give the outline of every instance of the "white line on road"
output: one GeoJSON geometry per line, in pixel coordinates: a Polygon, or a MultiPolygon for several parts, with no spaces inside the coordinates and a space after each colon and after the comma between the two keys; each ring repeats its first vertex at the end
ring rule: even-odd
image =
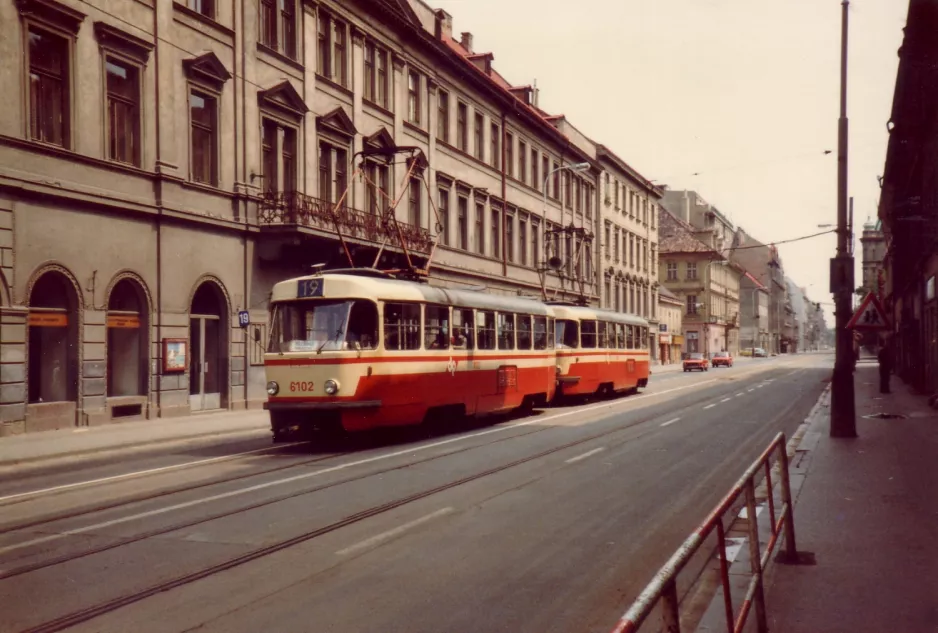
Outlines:
{"type": "Polygon", "coordinates": [[[162,467],[145,470],[69,484],[0,497],[0,503],[20,498],[48,494],[81,487],[111,482],[141,476],[181,469],[189,467],[214,463],[240,457],[304,443],[305,442],[292,442],[243,452],[162,467]]]}
{"type": "Polygon", "coordinates": [[[746,391],[752,393],[755,389],[753,388],[751,388],[746,391]]]}
{"type": "Polygon", "coordinates": [[[565,460],[565,463],[573,463],[587,458],[601,452],[605,450],[605,447],[598,448],[572,458],[565,460]]]}
{"type": "Polygon", "coordinates": [[[651,394],[633,396],[626,400],[603,403],[562,412],[542,418],[538,417],[522,422],[502,426],[405,449],[361,459],[277,480],[270,481],[202,498],[176,504],[100,523],[61,532],[0,548],[0,554],[60,539],[66,536],[86,533],[115,525],[246,494],[273,487],[337,472],[350,468],[423,451],[458,442],[515,429],[604,408],[612,408],[619,404],[629,404],[641,399],[656,397],[714,382],[718,379],[711,379],[651,394]]]}
{"type": "Polygon", "coordinates": [[[744,391],[736,394],[736,397],[741,397],[745,395],[744,391]]]}
{"type": "Polygon", "coordinates": [[[716,406],[716,404],[710,404],[703,407],[705,410],[708,409],[712,408],[716,406]]]}
{"type": "Polygon", "coordinates": [[[344,549],[337,551],[336,554],[342,556],[358,551],[391,539],[413,528],[437,518],[454,512],[454,508],[450,507],[446,507],[430,514],[399,526],[393,529],[374,536],[344,549]]]}
{"type": "Polygon", "coordinates": [[[675,418],[673,419],[665,422],[660,425],[661,427],[665,427],[670,425],[680,420],[682,418],[675,418]]]}
{"type": "Polygon", "coordinates": [[[722,403],[727,402],[731,400],[731,398],[727,397],[729,398],[725,398],[720,401],[722,403]]]}

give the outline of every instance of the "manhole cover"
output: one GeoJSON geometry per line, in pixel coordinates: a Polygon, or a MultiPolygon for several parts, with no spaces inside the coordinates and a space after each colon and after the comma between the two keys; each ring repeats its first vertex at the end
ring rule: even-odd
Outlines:
{"type": "Polygon", "coordinates": [[[873,414],[862,416],[865,419],[906,419],[908,416],[901,414],[880,412],[880,413],[873,414]]]}

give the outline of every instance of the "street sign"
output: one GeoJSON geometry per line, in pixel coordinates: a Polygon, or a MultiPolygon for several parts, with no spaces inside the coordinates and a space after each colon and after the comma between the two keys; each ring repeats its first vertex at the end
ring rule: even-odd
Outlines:
{"type": "Polygon", "coordinates": [[[238,312],[238,319],[239,327],[244,328],[248,327],[250,323],[250,315],[248,311],[244,310],[238,312]]]}
{"type": "Polygon", "coordinates": [[[846,328],[880,330],[889,329],[888,319],[884,309],[879,301],[873,293],[868,293],[848,323],[846,328]]]}

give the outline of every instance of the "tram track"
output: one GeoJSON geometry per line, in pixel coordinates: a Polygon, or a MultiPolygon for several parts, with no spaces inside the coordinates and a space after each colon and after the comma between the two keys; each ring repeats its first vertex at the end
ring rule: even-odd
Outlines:
{"type": "MultiPolygon", "coordinates": [[[[449,490],[549,456],[574,447],[614,435],[656,419],[658,415],[650,414],[623,425],[561,444],[449,482],[356,512],[329,524],[255,549],[240,555],[108,600],[104,600],[87,607],[23,630],[26,633],[61,631],[146,599],[160,593],[184,586],[306,542],[367,519],[449,490]]],[[[227,517],[345,484],[408,468],[465,452],[484,448],[493,444],[545,432],[553,427],[545,427],[498,439],[481,445],[469,446],[378,470],[280,496],[233,510],[155,530],[107,545],[13,569],[0,574],[1,581],[150,538],[187,527],[227,517]]],[[[631,442],[656,431],[656,426],[617,442],[612,446],[618,446],[631,442]]]]}

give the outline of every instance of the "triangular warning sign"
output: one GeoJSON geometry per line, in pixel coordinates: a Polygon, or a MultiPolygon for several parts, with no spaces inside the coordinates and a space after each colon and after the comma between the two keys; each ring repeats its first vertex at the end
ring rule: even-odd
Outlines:
{"type": "Polygon", "coordinates": [[[868,293],[848,323],[846,328],[867,329],[889,329],[888,320],[884,308],[874,294],[868,293]]]}

